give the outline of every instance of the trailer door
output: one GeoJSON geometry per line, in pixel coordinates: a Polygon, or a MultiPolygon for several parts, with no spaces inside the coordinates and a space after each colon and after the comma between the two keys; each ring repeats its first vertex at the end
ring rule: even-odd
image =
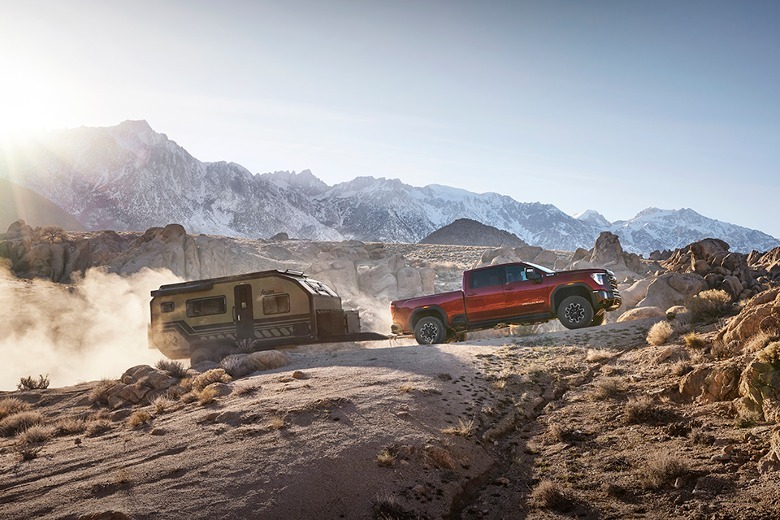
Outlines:
{"type": "Polygon", "coordinates": [[[237,340],[254,338],[254,324],[253,305],[252,290],[251,285],[247,284],[235,285],[234,291],[235,301],[234,319],[236,326],[236,334],[237,340]]]}

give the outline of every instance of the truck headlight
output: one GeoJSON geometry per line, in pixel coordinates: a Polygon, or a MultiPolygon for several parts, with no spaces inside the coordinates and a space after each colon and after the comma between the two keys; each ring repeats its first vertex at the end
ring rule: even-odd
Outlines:
{"type": "Polygon", "coordinates": [[[605,276],[607,276],[603,273],[591,273],[590,275],[593,280],[599,285],[605,285],[605,276]]]}

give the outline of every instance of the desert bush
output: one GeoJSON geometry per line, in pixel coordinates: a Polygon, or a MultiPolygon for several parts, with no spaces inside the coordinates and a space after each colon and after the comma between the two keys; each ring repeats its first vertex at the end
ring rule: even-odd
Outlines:
{"type": "Polygon", "coordinates": [[[382,467],[391,467],[395,460],[395,455],[386,448],[384,448],[376,457],[377,464],[382,467]]]}
{"type": "Polygon", "coordinates": [[[194,402],[198,400],[198,392],[194,391],[189,391],[181,396],[181,401],[184,403],[190,403],[194,402]]]}
{"type": "Polygon", "coordinates": [[[658,346],[666,344],[673,335],[674,334],[674,330],[671,324],[667,321],[662,321],[654,324],[649,330],[646,339],[650,345],[658,346]]]}
{"type": "Polygon", "coordinates": [[[215,368],[198,375],[192,379],[192,388],[198,392],[200,392],[208,386],[216,382],[229,383],[232,379],[223,368],[215,368]]]}
{"type": "Polygon", "coordinates": [[[459,418],[458,424],[441,430],[442,433],[459,436],[466,437],[470,436],[474,430],[474,420],[466,422],[459,418]]]}
{"type": "Polygon", "coordinates": [[[689,332],[683,336],[683,341],[686,347],[696,350],[700,350],[702,351],[706,349],[708,345],[707,341],[699,334],[695,332],[689,332]]]}
{"type": "Polygon", "coordinates": [[[686,463],[681,460],[678,455],[664,452],[657,452],[652,454],[642,470],[640,479],[645,488],[652,489],[658,489],[673,483],[676,479],[689,473],[689,469],[686,463]]]}
{"type": "Polygon", "coordinates": [[[780,342],[776,341],[771,343],[770,343],[755,356],[758,362],[769,364],[776,368],[780,368],[780,342]]]}
{"type": "Polygon", "coordinates": [[[275,415],[270,418],[268,424],[268,428],[274,430],[280,430],[286,426],[286,420],[284,416],[280,415],[275,415]]]}
{"type": "Polygon", "coordinates": [[[743,350],[746,353],[753,353],[763,349],[771,342],[777,339],[773,336],[765,332],[761,331],[756,334],[749,339],[744,345],[743,350]]]}
{"type": "Polygon", "coordinates": [[[538,485],[533,488],[530,495],[532,504],[539,508],[548,509],[560,512],[565,512],[571,509],[573,505],[573,499],[557,484],[550,480],[542,480],[538,485]]]}
{"type": "Polygon", "coordinates": [[[255,393],[262,388],[251,384],[235,384],[234,388],[232,393],[237,396],[251,395],[255,393]]]}
{"type": "Polygon", "coordinates": [[[29,409],[29,404],[17,398],[12,397],[0,400],[0,420],[8,416],[9,415],[29,409]]]}
{"type": "Polygon", "coordinates": [[[680,360],[673,364],[671,370],[673,375],[680,377],[690,372],[693,368],[691,362],[684,360],[680,360]]]}
{"type": "Polygon", "coordinates": [[[162,414],[166,412],[174,403],[174,401],[164,396],[159,396],[151,402],[156,414],[162,414]]]}
{"type": "Polygon", "coordinates": [[[32,444],[28,444],[20,444],[15,447],[15,450],[19,457],[21,461],[29,461],[35,459],[38,455],[42,449],[41,445],[32,444]]]}
{"type": "Polygon", "coordinates": [[[20,379],[20,383],[16,386],[18,390],[25,390],[48,389],[50,382],[47,376],[39,375],[38,379],[36,380],[31,376],[24,377],[20,379]]]}
{"type": "Polygon", "coordinates": [[[23,444],[40,444],[44,443],[52,438],[54,431],[52,427],[39,424],[31,426],[20,433],[17,437],[18,441],[23,444]]]}
{"type": "Polygon", "coordinates": [[[20,411],[7,416],[0,421],[0,435],[7,437],[10,437],[16,435],[33,426],[45,423],[44,422],[44,418],[41,413],[33,411],[20,411]]]}
{"type": "Polygon", "coordinates": [[[173,377],[180,379],[184,378],[187,374],[187,370],[181,362],[173,360],[165,359],[160,359],[155,365],[157,369],[161,370],[166,372],[173,377]]]}
{"type": "Polygon", "coordinates": [[[604,377],[599,379],[594,383],[592,392],[590,393],[590,397],[594,400],[602,400],[613,397],[614,397],[626,391],[626,387],[622,379],[617,377],[604,377]]]}
{"type": "Polygon", "coordinates": [[[98,436],[106,432],[111,430],[113,427],[110,421],[106,419],[98,419],[88,423],[85,433],[86,437],[93,437],[98,436]]]}
{"type": "Polygon", "coordinates": [[[713,359],[722,360],[729,359],[738,355],[738,347],[735,342],[730,343],[726,343],[717,339],[711,346],[709,354],[713,359]]]}
{"type": "Polygon", "coordinates": [[[399,390],[400,392],[405,393],[410,393],[416,390],[416,388],[413,383],[409,383],[407,382],[400,385],[399,390]]]}
{"type": "Polygon", "coordinates": [[[133,412],[127,420],[127,426],[134,429],[143,426],[147,424],[151,421],[151,415],[147,411],[143,410],[137,410],[133,412]]]}
{"type": "Polygon", "coordinates": [[[611,359],[613,355],[611,351],[600,349],[589,349],[586,354],[585,361],[589,363],[596,363],[604,361],[611,359]]]}
{"type": "Polygon", "coordinates": [[[654,400],[648,397],[641,397],[637,399],[630,399],[626,404],[624,408],[624,419],[628,424],[655,423],[663,419],[664,415],[664,409],[659,406],[654,400]]]}
{"type": "Polygon", "coordinates": [[[690,311],[693,321],[698,322],[711,322],[716,320],[726,313],[731,302],[731,297],[726,291],[718,289],[712,289],[703,291],[689,299],[686,306],[690,311]]]}
{"type": "Polygon", "coordinates": [[[56,436],[65,436],[78,434],[86,431],[87,425],[84,420],[76,418],[64,418],[56,421],[54,432],[56,436]]]}
{"type": "Polygon", "coordinates": [[[110,392],[119,382],[118,380],[108,379],[101,379],[91,390],[88,396],[89,401],[96,404],[107,406],[108,404],[108,397],[110,392]]]}
{"type": "Polygon", "coordinates": [[[199,404],[204,405],[204,406],[213,403],[219,394],[219,390],[213,386],[208,386],[200,391],[195,391],[199,404]]]}

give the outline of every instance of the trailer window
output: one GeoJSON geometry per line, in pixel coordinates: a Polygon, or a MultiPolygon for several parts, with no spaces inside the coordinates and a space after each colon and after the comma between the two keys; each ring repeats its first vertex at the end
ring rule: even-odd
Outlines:
{"type": "Polygon", "coordinates": [[[199,299],[187,300],[186,304],[188,317],[195,317],[222,314],[226,312],[226,300],[224,296],[219,297],[205,298],[199,299]]]}
{"type": "Polygon", "coordinates": [[[166,313],[173,312],[175,308],[175,303],[173,302],[162,302],[160,306],[160,309],[162,313],[166,313]]]}
{"type": "Polygon", "coordinates": [[[290,299],[288,294],[275,294],[271,295],[263,296],[263,313],[267,315],[272,314],[286,313],[290,311],[290,299]]]}

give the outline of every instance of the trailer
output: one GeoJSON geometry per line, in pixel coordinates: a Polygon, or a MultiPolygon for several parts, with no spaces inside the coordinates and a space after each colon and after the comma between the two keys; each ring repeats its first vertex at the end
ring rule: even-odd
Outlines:
{"type": "Polygon", "coordinates": [[[282,346],[316,343],[386,339],[386,336],[371,332],[361,333],[358,310],[344,310],[339,295],[325,284],[310,278],[298,271],[270,270],[245,274],[164,285],[151,292],[151,322],[149,328],[149,348],[158,350],[171,360],[189,358],[192,365],[204,360],[216,361],[232,353],[278,348],[282,346]]]}

